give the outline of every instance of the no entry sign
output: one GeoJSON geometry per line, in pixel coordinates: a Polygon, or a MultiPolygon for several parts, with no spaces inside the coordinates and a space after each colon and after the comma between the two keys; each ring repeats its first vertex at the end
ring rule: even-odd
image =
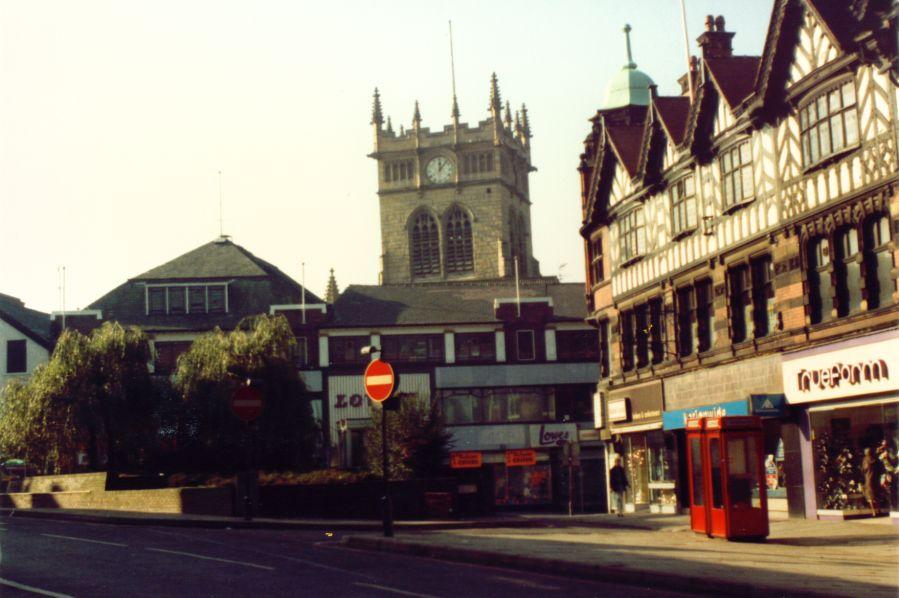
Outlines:
{"type": "Polygon", "coordinates": [[[231,408],[234,414],[242,420],[248,422],[257,419],[263,410],[263,401],[260,392],[255,388],[251,386],[240,386],[234,393],[231,398],[231,408]]]}
{"type": "Polygon", "coordinates": [[[390,397],[393,392],[395,385],[395,376],[393,368],[390,364],[379,359],[375,359],[369,363],[365,370],[363,378],[365,391],[369,398],[377,402],[382,402],[390,397]]]}

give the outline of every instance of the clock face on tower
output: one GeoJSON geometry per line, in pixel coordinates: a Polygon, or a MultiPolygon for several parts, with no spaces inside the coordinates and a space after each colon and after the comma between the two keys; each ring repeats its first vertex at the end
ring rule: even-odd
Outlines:
{"type": "Polygon", "coordinates": [[[435,183],[446,183],[451,181],[454,176],[455,168],[453,163],[449,158],[442,156],[438,156],[429,161],[426,167],[426,174],[430,182],[435,183]]]}

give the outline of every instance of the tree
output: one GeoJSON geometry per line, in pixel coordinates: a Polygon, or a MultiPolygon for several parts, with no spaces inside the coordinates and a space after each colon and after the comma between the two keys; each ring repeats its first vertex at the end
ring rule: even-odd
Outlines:
{"type": "Polygon", "coordinates": [[[75,330],[65,330],[59,339],[49,361],[37,368],[27,382],[16,381],[7,387],[0,410],[0,451],[29,458],[31,463],[47,471],[70,471],[74,469],[77,451],[86,450],[90,467],[98,470],[104,463],[111,469],[138,464],[142,449],[152,441],[155,430],[151,424],[155,398],[147,365],[151,355],[147,337],[137,328],[125,328],[115,322],[107,322],[87,336],[75,330]]]}
{"type": "MultiPolygon", "coordinates": [[[[387,411],[387,431],[389,462],[388,469],[391,479],[401,479],[420,478],[440,475],[449,452],[451,435],[445,430],[444,423],[436,403],[429,406],[422,403],[416,395],[405,395],[400,400],[400,408],[395,411],[387,411]]],[[[369,471],[378,476],[382,476],[381,417],[383,409],[376,407],[372,409],[372,425],[365,437],[365,447],[366,461],[369,471]]]]}
{"type": "Polygon", "coordinates": [[[242,320],[234,331],[226,333],[218,329],[195,340],[190,349],[179,358],[174,379],[176,388],[183,402],[174,435],[181,465],[191,464],[193,468],[233,470],[248,466],[247,457],[252,453],[256,466],[271,469],[308,469],[312,464],[316,429],[305,387],[291,359],[295,338],[284,316],[261,315],[242,320]],[[259,419],[248,425],[237,419],[230,411],[230,398],[238,386],[250,379],[260,390],[265,405],[259,419]]]}

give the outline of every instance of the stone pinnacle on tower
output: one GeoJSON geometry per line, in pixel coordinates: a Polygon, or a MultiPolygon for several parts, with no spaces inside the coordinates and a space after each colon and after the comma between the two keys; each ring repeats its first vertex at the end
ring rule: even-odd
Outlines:
{"type": "Polygon", "coordinates": [[[377,86],[374,90],[373,104],[372,111],[372,119],[370,124],[375,125],[379,128],[384,122],[379,92],[377,86]]]}
{"type": "Polygon", "coordinates": [[[325,295],[325,300],[328,304],[332,304],[336,301],[339,296],[339,291],[336,280],[333,267],[330,270],[330,274],[325,295]]]}
{"type": "Polygon", "coordinates": [[[388,116],[387,118],[385,130],[387,134],[392,135],[394,135],[394,131],[392,125],[391,118],[388,116]]]}
{"type": "Polygon", "coordinates": [[[514,128],[514,132],[516,139],[522,140],[522,128],[519,111],[515,111],[514,128]]]}
{"type": "Polygon", "coordinates": [[[521,121],[522,129],[524,136],[526,140],[532,137],[528,116],[528,112],[525,104],[523,103],[520,111],[521,113],[521,121]]]}
{"type": "Polygon", "coordinates": [[[418,99],[415,102],[413,118],[412,122],[414,129],[419,129],[421,125],[421,117],[418,99]]]}
{"type": "Polygon", "coordinates": [[[499,121],[501,110],[501,98],[496,73],[494,72],[491,77],[490,102],[489,110],[493,114],[495,119],[499,121]]]}
{"type": "Polygon", "coordinates": [[[505,104],[505,109],[504,124],[507,129],[511,130],[512,126],[512,120],[510,104],[508,99],[505,104]]]}

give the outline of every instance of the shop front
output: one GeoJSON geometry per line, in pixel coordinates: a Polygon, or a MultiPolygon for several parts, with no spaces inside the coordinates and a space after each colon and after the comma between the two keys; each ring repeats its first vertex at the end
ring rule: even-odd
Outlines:
{"type": "Polygon", "coordinates": [[[629,512],[644,510],[659,513],[676,513],[677,501],[675,492],[677,475],[675,442],[673,435],[664,433],[662,419],[663,407],[662,384],[659,380],[623,388],[617,388],[609,391],[607,414],[609,430],[613,443],[609,448],[609,466],[614,465],[615,457],[620,457],[630,486],[626,495],[625,509],[629,512]]]}
{"type": "Polygon", "coordinates": [[[783,381],[788,404],[803,414],[802,461],[807,518],[840,519],[885,514],[889,512],[894,522],[899,523],[899,502],[897,498],[899,438],[899,329],[886,331],[783,355],[783,381]]]}

